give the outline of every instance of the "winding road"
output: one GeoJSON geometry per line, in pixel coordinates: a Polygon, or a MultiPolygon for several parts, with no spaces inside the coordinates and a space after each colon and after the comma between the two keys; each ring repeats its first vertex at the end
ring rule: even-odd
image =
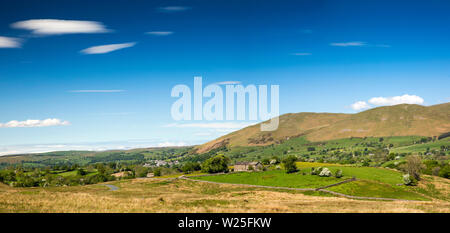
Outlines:
{"type": "Polygon", "coordinates": [[[103,184],[111,189],[110,190],[110,191],[114,191],[119,189],[119,187],[109,184],[103,184]]]}

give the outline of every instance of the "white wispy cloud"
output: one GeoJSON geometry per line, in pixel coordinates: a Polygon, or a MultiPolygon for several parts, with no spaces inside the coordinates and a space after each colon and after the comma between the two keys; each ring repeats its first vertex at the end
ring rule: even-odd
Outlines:
{"type": "Polygon", "coordinates": [[[165,7],[158,7],[159,11],[166,12],[178,12],[185,11],[190,9],[190,7],[182,6],[167,6],[165,7]]]}
{"type": "Polygon", "coordinates": [[[221,81],[223,82],[218,82],[213,84],[220,85],[234,85],[241,84],[241,82],[239,81],[221,81]]]}
{"type": "Polygon", "coordinates": [[[219,129],[238,129],[246,127],[254,124],[256,123],[244,122],[240,123],[236,122],[221,122],[217,123],[174,123],[163,126],[165,127],[186,128],[200,128],[219,129]]]}
{"type": "Polygon", "coordinates": [[[71,90],[68,92],[77,93],[110,93],[125,92],[125,90],[71,90]]]}
{"type": "Polygon", "coordinates": [[[193,134],[195,136],[211,136],[214,134],[211,132],[198,132],[193,134]]]}
{"type": "Polygon", "coordinates": [[[392,45],[384,44],[379,44],[375,45],[375,47],[386,48],[390,48],[391,46],[392,45]]]}
{"type": "Polygon", "coordinates": [[[313,54],[311,53],[292,53],[292,55],[297,56],[309,56],[313,54]]]}
{"type": "Polygon", "coordinates": [[[33,19],[29,20],[21,21],[11,24],[12,28],[20,29],[29,30],[34,34],[39,35],[58,35],[67,34],[90,33],[105,33],[110,31],[100,22],[92,21],[69,20],[51,19],[33,19]]]}
{"type": "Polygon", "coordinates": [[[169,31],[151,31],[144,33],[146,34],[158,36],[167,36],[172,34],[175,32],[169,31]]]}
{"type": "Polygon", "coordinates": [[[369,108],[371,107],[364,101],[358,101],[354,103],[351,106],[352,109],[357,111],[369,108]]]}
{"type": "Polygon", "coordinates": [[[0,36],[0,48],[17,48],[21,47],[21,40],[17,38],[10,37],[6,37],[0,36]]]}
{"type": "Polygon", "coordinates": [[[188,144],[184,142],[174,142],[166,141],[168,142],[163,142],[158,144],[157,146],[160,147],[172,147],[187,146],[188,144]]]}
{"type": "Polygon", "coordinates": [[[88,54],[103,54],[126,48],[132,47],[137,43],[133,42],[128,43],[112,44],[96,46],[91,47],[81,50],[81,53],[88,54]]]}
{"type": "Polygon", "coordinates": [[[47,118],[49,119],[39,120],[29,120],[21,121],[13,120],[6,123],[0,123],[0,128],[9,128],[28,127],[42,127],[55,126],[59,126],[70,125],[70,122],[61,120],[56,118],[47,118]]]}
{"type": "Polygon", "coordinates": [[[330,43],[331,46],[346,47],[361,47],[367,45],[367,43],[365,42],[357,41],[354,41],[350,42],[340,42],[330,43]]]}
{"type": "Polygon", "coordinates": [[[350,107],[354,110],[359,111],[365,109],[371,108],[377,106],[390,106],[400,104],[418,104],[420,105],[424,103],[424,100],[421,96],[405,94],[400,96],[384,97],[376,97],[370,98],[367,102],[365,101],[358,101],[350,105],[350,107]]]}
{"type": "Polygon", "coordinates": [[[371,98],[368,102],[374,105],[382,106],[384,105],[388,105],[407,104],[423,104],[425,100],[421,97],[416,95],[410,95],[406,94],[401,96],[385,97],[375,97],[371,98]]]}

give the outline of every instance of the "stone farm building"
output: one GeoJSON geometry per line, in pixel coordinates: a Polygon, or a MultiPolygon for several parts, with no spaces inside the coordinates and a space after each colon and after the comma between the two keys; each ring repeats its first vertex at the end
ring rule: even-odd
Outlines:
{"type": "Polygon", "coordinates": [[[263,169],[263,165],[259,162],[239,162],[234,165],[234,171],[251,171],[251,169],[252,167],[254,171],[259,171],[263,169]]]}

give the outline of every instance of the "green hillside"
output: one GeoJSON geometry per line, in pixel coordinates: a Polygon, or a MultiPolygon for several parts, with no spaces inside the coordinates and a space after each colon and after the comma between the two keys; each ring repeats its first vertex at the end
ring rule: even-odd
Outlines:
{"type": "Polygon", "coordinates": [[[417,136],[436,137],[444,133],[450,132],[450,103],[440,104],[441,105],[426,106],[402,104],[393,106],[379,107],[355,114],[311,113],[307,113],[285,114],[280,116],[279,126],[277,130],[272,132],[266,132],[260,131],[260,124],[247,127],[216,139],[196,147],[197,153],[202,153],[225,146],[228,147],[251,146],[264,146],[273,144],[277,144],[295,137],[306,136],[307,140],[313,142],[326,141],[345,138],[360,137],[382,137],[405,136],[417,136]]]}

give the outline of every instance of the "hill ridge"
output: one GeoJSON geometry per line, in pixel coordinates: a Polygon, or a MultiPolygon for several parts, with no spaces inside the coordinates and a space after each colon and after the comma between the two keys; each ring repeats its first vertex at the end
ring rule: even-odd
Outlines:
{"type": "Polygon", "coordinates": [[[383,106],[356,113],[321,113],[311,112],[287,113],[280,116],[279,126],[276,131],[268,132],[264,132],[260,131],[260,123],[243,128],[225,135],[201,145],[195,147],[196,153],[203,153],[224,146],[230,147],[239,146],[260,146],[278,143],[291,138],[300,136],[304,136],[311,141],[324,141],[343,138],[358,137],[411,136],[437,136],[450,131],[450,103],[444,103],[435,105],[427,106],[412,104],[402,104],[390,106],[383,106]]]}

